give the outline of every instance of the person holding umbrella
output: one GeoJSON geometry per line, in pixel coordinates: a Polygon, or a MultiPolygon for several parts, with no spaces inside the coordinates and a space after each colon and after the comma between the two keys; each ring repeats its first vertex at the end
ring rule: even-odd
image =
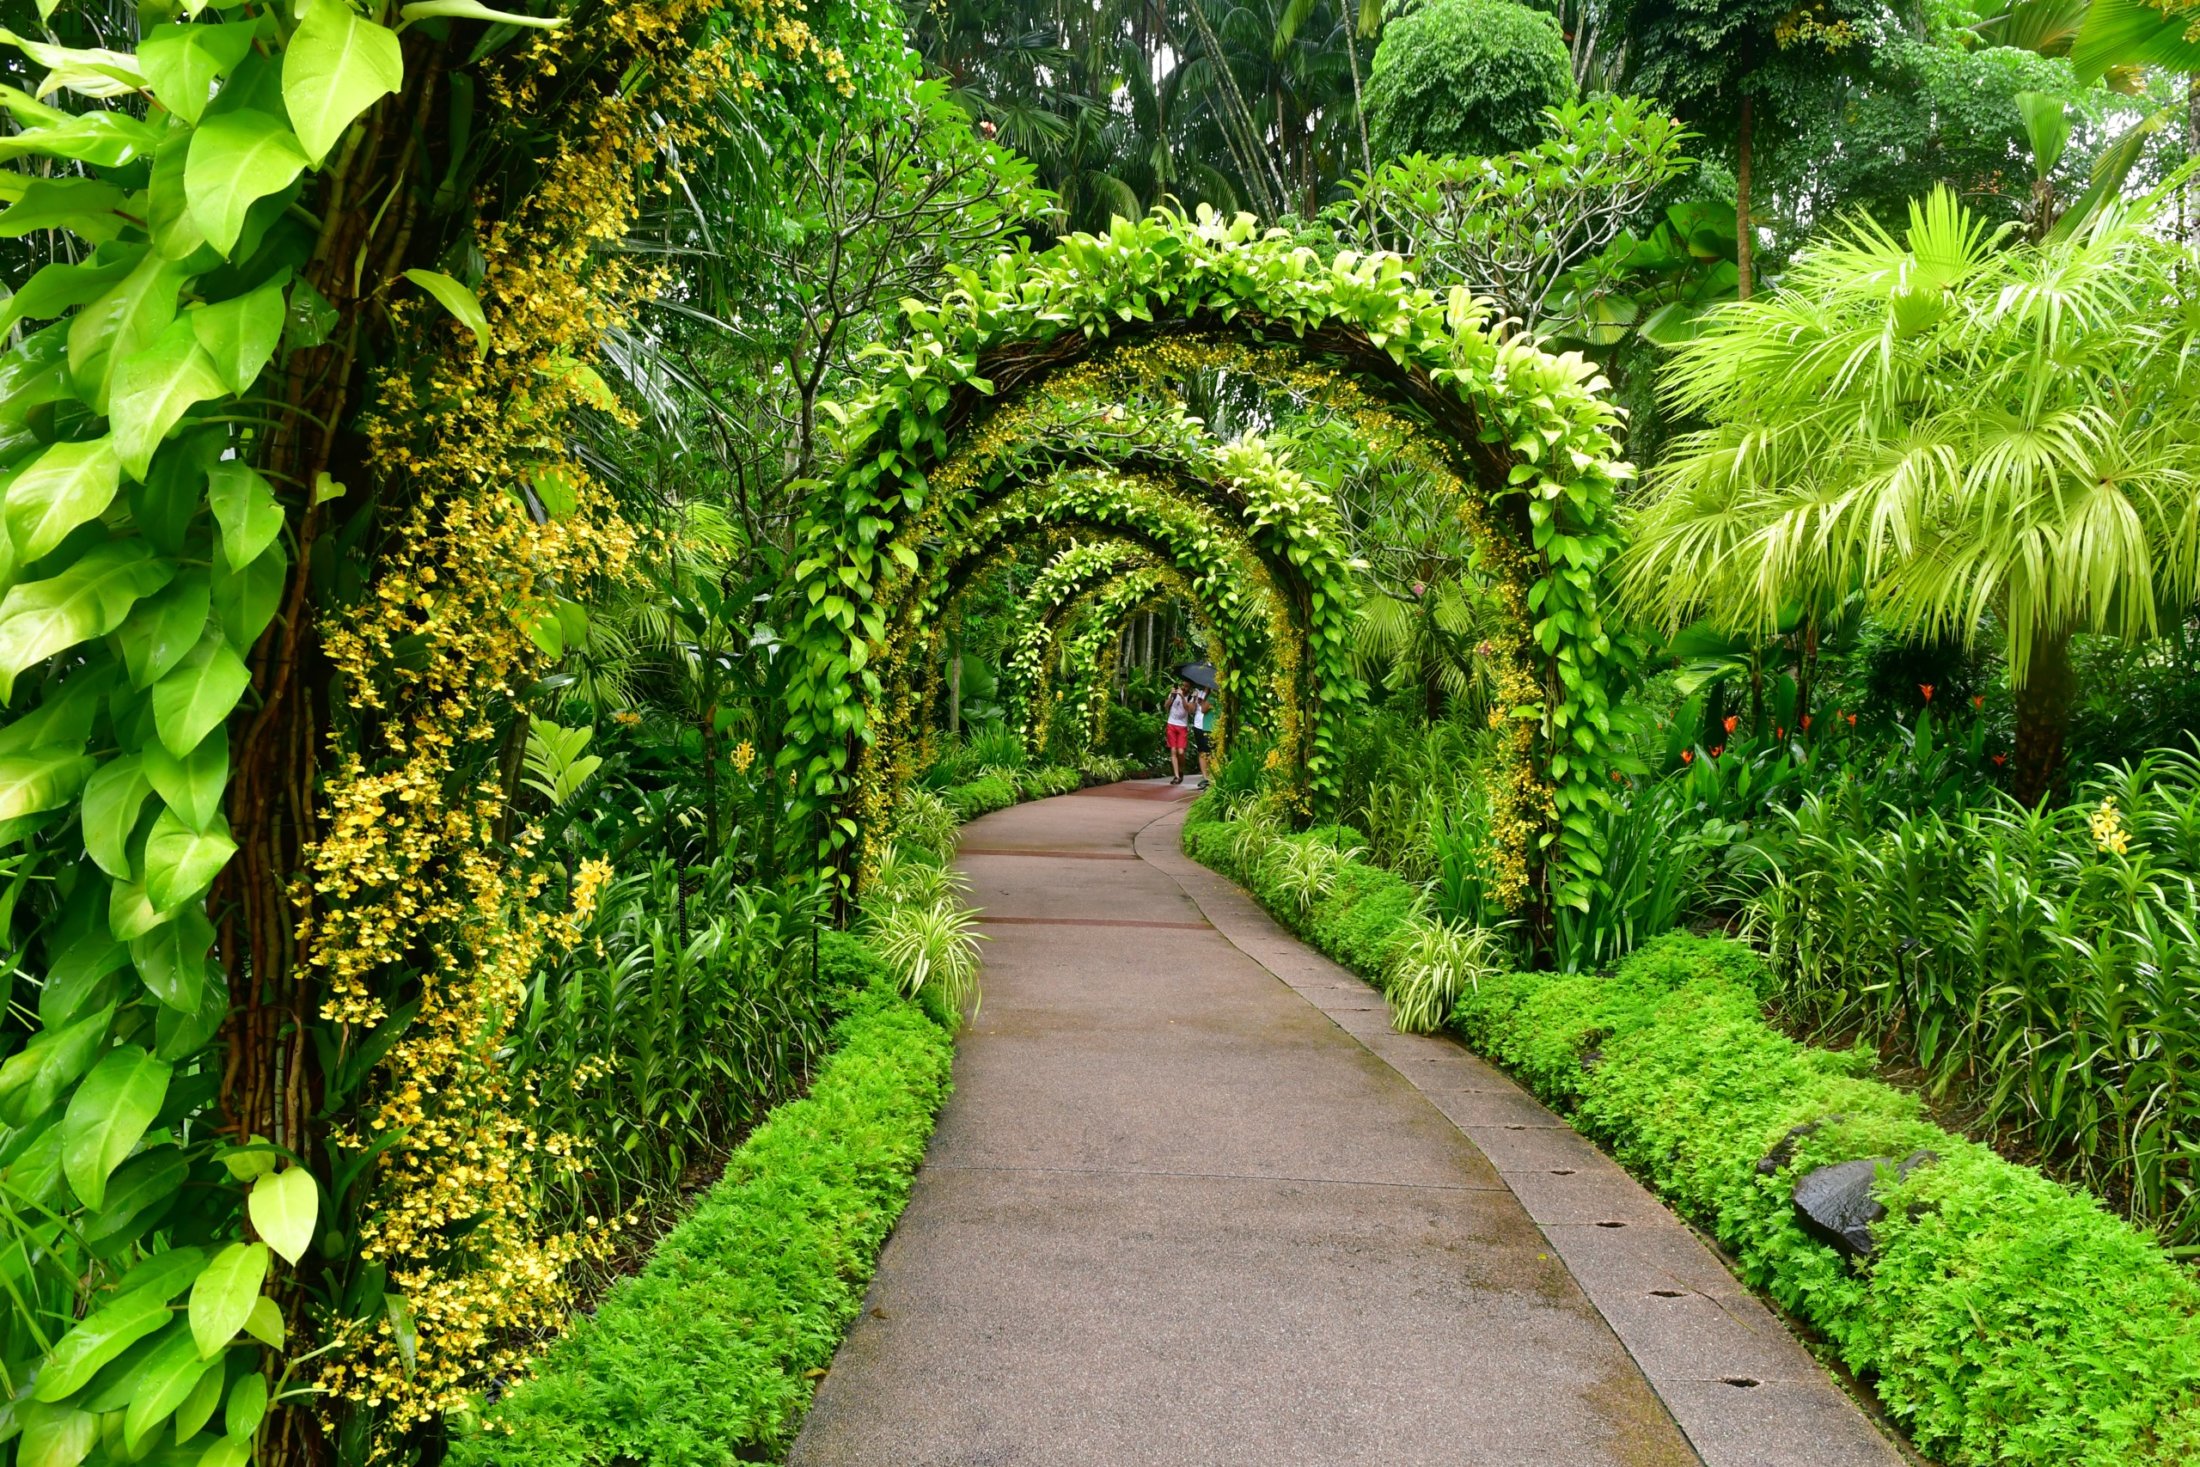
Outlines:
{"type": "Polygon", "coordinates": [[[1183,779],[1182,763],[1189,741],[1189,734],[1196,701],[1194,686],[1180,675],[1169,695],[1165,708],[1165,739],[1172,767],[1171,785],[1181,784],[1183,779]]]}
{"type": "Polygon", "coordinates": [[[1192,704],[1189,731],[1190,746],[1197,757],[1200,783],[1203,789],[1211,779],[1212,731],[1216,716],[1214,704],[1216,681],[1213,666],[1204,663],[1182,665],[1178,670],[1180,679],[1192,689],[1192,704]]]}
{"type": "Polygon", "coordinates": [[[1213,667],[1205,663],[1194,663],[1179,667],[1179,675],[1194,688],[1194,702],[1190,733],[1191,748],[1197,757],[1201,789],[1205,787],[1212,779],[1212,734],[1218,711],[1215,705],[1217,696],[1216,679],[1213,667]]]}

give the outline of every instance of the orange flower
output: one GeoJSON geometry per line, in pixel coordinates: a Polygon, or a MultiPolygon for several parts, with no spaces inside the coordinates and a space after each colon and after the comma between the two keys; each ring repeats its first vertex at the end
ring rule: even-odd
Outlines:
{"type": "Polygon", "coordinates": [[[1776,738],[1781,739],[1785,738],[1786,731],[1784,727],[1776,726],[1776,738]]]}
{"type": "Polygon", "coordinates": [[[1857,721],[1857,716],[1852,713],[1846,715],[1847,723],[1853,728],[1857,721]]]}
{"type": "Polygon", "coordinates": [[[1684,764],[1692,764],[1695,752],[1691,749],[1684,749],[1680,755],[1684,764]]]}
{"type": "Polygon", "coordinates": [[[1622,776],[1620,771],[1614,770],[1611,773],[1611,779],[1615,782],[1621,781],[1622,776]]]}
{"type": "Polygon", "coordinates": [[[1729,715],[1724,720],[1724,729],[1730,735],[1735,732],[1739,721],[1738,715],[1729,715]]]}
{"type": "Polygon", "coordinates": [[[1974,695],[1971,700],[1975,710],[1983,707],[1984,698],[1983,695],[1974,695]]]}
{"type": "Polygon", "coordinates": [[[1720,744],[1713,747],[1710,751],[1711,756],[1715,759],[1721,756],[1724,750],[1724,745],[1720,744]]]}
{"type": "Polygon", "coordinates": [[[1801,717],[1800,723],[1801,729],[1807,732],[1810,728],[1812,724],[1812,719],[1811,715],[1806,714],[1801,717]]]}
{"type": "Polygon", "coordinates": [[[1920,684],[1919,687],[1925,703],[1930,703],[1934,690],[1934,685],[1930,684],[1920,684]]]}
{"type": "Polygon", "coordinates": [[[2003,765],[2006,761],[2006,754],[1997,753],[1991,756],[1992,762],[1998,767],[2003,765]]]}

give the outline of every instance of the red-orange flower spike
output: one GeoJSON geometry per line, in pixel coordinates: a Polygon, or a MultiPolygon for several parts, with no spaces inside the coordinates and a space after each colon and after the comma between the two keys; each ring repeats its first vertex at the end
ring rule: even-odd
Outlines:
{"type": "Polygon", "coordinates": [[[1984,698],[1983,695],[1974,695],[1971,700],[1975,710],[1983,707],[1984,698]]]}
{"type": "Polygon", "coordinates": [[[1723,755],[1725,745],[1721,744],[1713,747],[1710,751],[1711,756],[1715,759],[1723,755]]]}
{"type": "Polygon", "coordinates": [[[2006,761],[2006,754],[1997,753],[1991,756],[1993,762],[1997,767],[2003,765],[2006,761]]]}
{"type": "Polygon", "coordinates": [[[1847,723],[1852,727],[1856,726],[1857,718],[1856,714],[1851,713],[1846,715],[1847,723]]]}
{"type": "Polygon", "coordinates": [[[1812,725],[1812,715],[1804,714],[1800,721],[1800,726],[1803,731],[1807,732],[1812,725]]]}
{"type": "Polygon", "coordinates": [[[1919,687],[1922,695],[1925,702],[1930,702],[1934,692],[1934,685],[1930,684],[1920,684],[1919,687]]]}
{"type": "Polygon", "coordinates": [[[1729,715],[1724,720],[1724,729],[1730,735],[1735,732],[1739,721],[1738,715],[1729,715]]]}
{"type": "Polygon", "coordinates": [[[1681,758],[1684,764],[1692,764],[1695,752],[1691,749],[1684,749],[1681,754],[1681,758]]]}

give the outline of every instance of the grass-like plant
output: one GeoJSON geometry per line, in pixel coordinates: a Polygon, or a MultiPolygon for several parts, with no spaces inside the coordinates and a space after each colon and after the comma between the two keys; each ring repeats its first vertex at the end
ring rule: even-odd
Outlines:
{"type": "Polygon", "coordinates": [[[904,993],[919,1000],[952,1025],[966,1014],[974,1015],[979,998],[979,972],[977,914],[948,895],[929,902],[878,907],[865,915],[865,933],[904,993]]]}
{"type": "Polygon", "coordinates": [[[1386,988],[1395,1029],[1411,1033],[1441,1032],[1462,993],[1475,988],[1483,977],[1510,968],[1513,956],[1503,933],[1488,928],[1467,926],[1421,917],[1412,922],[1409,936],[1397,945],[1390,959],[1386,988]]]}

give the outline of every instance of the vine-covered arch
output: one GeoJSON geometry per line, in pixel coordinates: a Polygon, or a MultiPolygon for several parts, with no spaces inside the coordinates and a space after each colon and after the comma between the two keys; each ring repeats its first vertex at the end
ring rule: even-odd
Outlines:
{"type": "MultiPolygon", "coordinates": [[[[1331,568],[1339,586],[1322,595],[1318,610],[1302,615],[1312,598],[1304,583],[1304,564],[1329,564],[1336,547],[1294,558],[1285,547],[1302,544],[1307,529],[1286,535],[1274,519],[1247,529],[1180,482],[1097,467],[1054,471],[1044,478],[1020,481],[962,523],[951,549],[937,549],[898,585],[890,616],[881,615],[881,642],[892,651],[878,680],[880,717],[852,760],[852,792],[842,816],[852,827],[844,848],[860,862],[864,833],[883,828],[897,790],[914,774],[922,722],[915,682],[943,626],[942,608],[969,582],[1020,544],[1049,533],[1078,533],[1130,541],[1179,573],[1193,599],[1242,649],[1270,648],[1284,767],[1313,779],[1331,727],[1358,693],[1347,650],[1350,589],[1339,558],[1331,568]]],[[[1252,482],[1243,489],[1254,504],[1274,504],[1267,490],[1252,482]]]]}
{"type": "Polygon", "coordinates": [[[858,831],[850,809],[859,754],[874,735],[883,685],[875,659],[890,655],[876,601],[884,584],[922,558],[899,534],[919,517],[953,513],[976,496],[975,483],[951,471],[1008,407],[1044,398],[1050,382],[1115,342],[1210,341],[1286,349],[1339,370],[1389,410],[1414,421],[1487,511],[1493,529],[1533,571],[1523,610],[1540,663],[1539,699],[1516,710],[1531,735],[1521,775],[1535,820],[1504,836],[1517,863],[1548,863],[1548,898],[1584,907],[1597,869],[1593,821],[1612,742],[1611,702],[1623,672],[1624,650],[1604,626],[1602,567],[1616,546],[1615,487],[1629,472],[1616,458],[1611,433],[1616,418],[1588,364],[1491,331],[1486,310],[1459,289],[1442,298],[1418,286],[1396,257],[1344,255],[1329,261],[1246,218],[1226,221],[1204,211],[1196,223],[1170,212],[1115,224],[1106,236],[1072,235],[1045,253],[1007,255],[972,273],[937,307],[910,311],[911,342],[886,357],[882,388],[851,423],[852,458],[804,520],[797,576],[807,599],[784,758],[794,767],[797,813],[816,817],[817,856],[831,862],[858,831]]]}
{"type": "Polygon", "coordinates": [[[1025,593],[1020,608],[1022,620],[1007,659],[1013,711],[1032,755],[1045,755],[1055,698],[1054,675],[1065,637],[1079,617],[1096,606],[1097,598],[1116,582],[1148,570],[1167,570],[1164,586],[1192,609],[1199,644],[1206,648],[1223,695],[1215,737],[1218,748],[1225,746],[1234,722],[1227,714],[1240,669],[1254,665],[1253,649],[1232,644],[1188,582],[1141,544],[1114,537],[1075,541],[1056,554],[1025,593]]]}
{"type": "Polygon", "coordinates": [[[1183,577],[1171,566],[1149,566],[1120,572],[1060,607],[1054,620],[1055,640],[1079,674],[1073,686],[1078,694],[1078,711],[1084,721],[1088,738],[1097,745],[1105,740],[1112,700],[1111,691],[1120,658],[1119,628],[1126,619],[1157,597],[1183,593],[1183,577]]]}

